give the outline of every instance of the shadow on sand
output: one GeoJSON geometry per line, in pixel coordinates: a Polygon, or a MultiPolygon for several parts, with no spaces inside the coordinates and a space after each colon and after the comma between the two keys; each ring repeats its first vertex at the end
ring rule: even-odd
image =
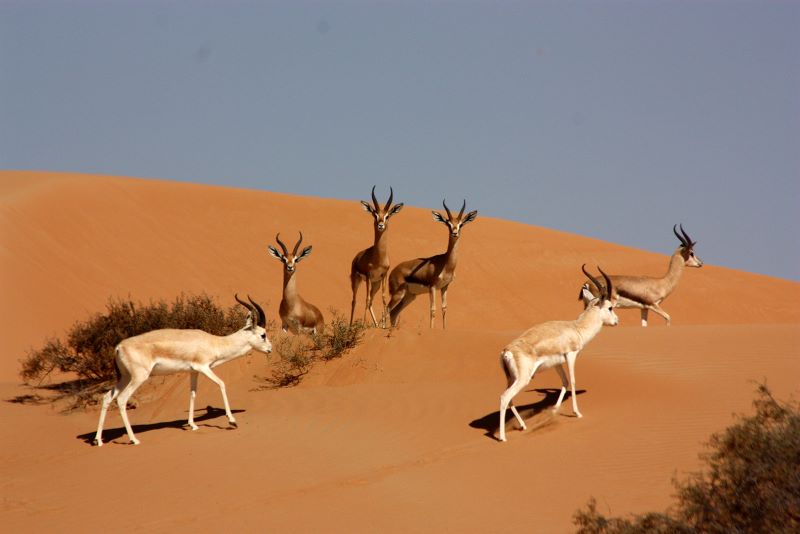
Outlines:
{"type": "MultiPolygon", "coordinates": [[[[135,434],[145,433],[150,431],[168,428],[182,429],[183,430],[188,429],[187,418],[182,419],[148,424],[131,425],[135,434]]],[[[206,414],[195,416],[194,421],[198,426],[228,430],[234,429],[236,427],[228,425],[226,418],[224,426],[213,424],[201,424],[202,422],[221,417],[225,417],[225,409],[206,406],[206,414]]],[[[103,441],[106,443],[127,436],[124,426],[117,428],[105,428],[103,431],[103,441]]],[[[88,444],[93,444],[96,432],[96,430],[89,433],[79,434],[76,438],[83,441],[88,444]]],[[[244,409],[232,409],[232,414],[244,413],[244,409]]]]}
{"type": "MultiPolygon", "coordinates": [[[[549,388],[539,388],[531,390],[543,395],[542,399],[534,403],[520,406],[516,406],[529,431],[548,425],[554,421],[549,420],[539,424],[528,424],[529,420],[555,406],[561,389],[549,388]]],[[[484,430],[486,436],[496,440],[500,439],[495,435],[499,429],[499,410],[470,422],[469,427],[484,430]]],[[[559,416],[576,417],[572,414],[570,405],[566,405],[571,394],[568,390],[561,405],[559,416]]],[[[506,415],[506,426],[513,425],[513,428],[519,428],[515,418],[509,409],[506,415]]],[[[575,394],[580,395],[587,391],[578,389],[575,394]]]]}

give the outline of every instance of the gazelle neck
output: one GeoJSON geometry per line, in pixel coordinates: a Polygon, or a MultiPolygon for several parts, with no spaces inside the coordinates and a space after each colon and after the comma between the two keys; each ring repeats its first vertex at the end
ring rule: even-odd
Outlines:
{"type": "Polygon", "coordinates": [[[388,250],[388,240],[387,236],[389,229],[387,225],[382,232],[378,230],[377,226],[374,226],[374,244],[373,246],[376,254],[380,256],[386,255],[388,250]]]}
{"type": "Polygon", "coordinates": [[[283,292],[283,296],[284,300],[290,300],[294,299],[297,295],[296,282],[296,278],[295,276],[297,271],[289,272],[284,268],[283,292]]]}
{"type": "Polygon", "coordinates": [[[665,285],[664,289],[668,295],[674,288],[675,288],[679,281],[685,267],[685,261],[681,253],[681,249],[678,249],[671,257],[667,273],[665,275],[662,279],[665,285]]]}
{"type": "Polygon", "coordinates": [[[602,328],[603,322],[600,315],[601,311],[596,305],[591,305],[574,321],[576,329],[580,335],[583,345],[587,344],[591,339],[597,335],[602,328]]]}
{"type": "Polygon", "coordinates": [[[250,334],[243,328],[233,333],[219,338],[222,340],[219,356],[217,360],[224,362],[232,360],[247,354],[252,348],[248,340],[250,334]]]}
{"type": "Polygon", "coordinates": [[[453,237],[452,234],[449,234],[448,247],[446,253],[445,252],[446,258],[445,267],[450,270],[456,269],[455,268],[457,260],[457,251],[458,247],[459,237],[453,237]]]}

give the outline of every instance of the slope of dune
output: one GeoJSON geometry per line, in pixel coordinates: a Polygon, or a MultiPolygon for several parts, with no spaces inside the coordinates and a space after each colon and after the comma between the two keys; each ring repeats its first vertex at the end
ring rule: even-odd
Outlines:
{"type": "MultiPolygon", "coordinates": [[[[568,397],[558,417],[548,415],[560,382],[551,370],[538,375],[517,401],[531,428],[523,433],[509,429],[509,443],[496,442],[498,396],[505,385],[498,363],[499,347],[536,321],[575,317],[582,307],[576,300],[581,263],[601,264],[610,272],[664,273],[668,257],[563,233],[481,216],[463,231],[456,281],[449,294],[448,331],[428,330],[428,298],[420,298],[403,314],[398,331],[369,330],[363,343],[341,359],[318,365],[296,389],[260,389],[275,360],[256,353],[219,369],[241,427],[228,432],[217,388],[201,379],[198,406],[215,406],[209,414],[198,409],[198,432],[183,431],[188,399],[187,377],[156,378],[137,395],[140,407],[129,412],[142,445],[127,447],[117,412],[109,413],[105,448],[89,447],[98,414],[94,409],[62,416],[55,408],[6,402],[31,391],[18,383],[18,361],[27,350],[102,309],[111,295],[145,300],[204,291],[227,303],[235,292],[252,294],[275,318],[281,293],[281,266],[265,252],[277,232],[289,243],[300,229],[314,253],[298,267],[299,291],[328,314],[330,306],[350,314],[349,264],[353,255],[372,241],[371,221],[357,203],[160,181],[97,176],[0,171],[0,272],[4,333],[0,355],[0,519],[10,532],[74,531],[93,525],[114,525],[114,531],[280,531],[481,532],[511,529],[545,532],[570,532],[570,515],[592,495],[616,514],[664,508],[670,501],[672,476],[697,469],[703,440],[731,422],[731,413],[747,411],[757,381],[766,380],[780,398],[798,393],[800,342],[800,284],[712,266],[689,270],[663,307],[674,317],[670,329],[657,317],[648,329],[639,328],[636,310],[620,310],[622,326],[602,331],[577,360],[578,401],[585,418],[575,419],[568,397]]],[[[392,262],[443,251],[447,235],[426,209],[407,207],[390,222],[392,262]]],[[[363,313],[363,286],[356,311],[363,313]]]]}
{"type": "MultiPolygon", "coordinates": [[[[349,314],[351,296],[348,274],[353,254],[372,243],[371,220],[358,203],[161,181],[97,176],[5,171],[0,174],[0,205],[2,298],[0,318],[10,335],[3,339],[0,378],[14,380],[18,358],[49,335],[59,335],[74,322],[103,309],[110,296],[146,300],[203,291],[230,303],[234,292],[251,293],[275,318],[282,288],[281,266],[265,250],[279,231],[286,242],[294,242],[300,230],[314,250],[298,269],[298,286],[303,296],[326,312],[331,306],[349,314]]],[[[448,323],[452,328],[519,330],[546,318],[575,316],[582,263],[601,264],[610,272],[637,272],[661,276],[669,258],[574,235],[479,216],[478,220],[465,228],[460,248],[457,279],[449,293],[448,323]]],[[[664,303],[675,324],[744,324],[800,321],[800,284],[707,265],[701,269],[687,269],[679,287],[664,303]]],[[[407,207],[390,221],[390,256],[394,262],[440,252],[446,248],[447,231],[424,209],[407,207]]],[[[404,312],[402,321],[405,328],[427,328],[429,304],[423,295],[404,312]]],[[[638,325],[637,310],[622,310],[622,324],[638,325]]],[[[660,318],[652,317],[653,326],[664,325],[660,318]]],[[[357,311],[363,314],[363,300],[359,300],[357,311]]]]}

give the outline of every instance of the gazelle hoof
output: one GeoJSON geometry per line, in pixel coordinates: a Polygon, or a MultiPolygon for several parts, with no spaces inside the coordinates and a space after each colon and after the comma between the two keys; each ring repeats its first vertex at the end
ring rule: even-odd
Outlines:
{"type": "Polygon", "coordinates": [[[189,423],[189,427],[191,431],[195,431],[198,430],[199,427],[195,424],[191,423],[190,425],[189,423]]]}
{"type": "Polygon", "coordinates": [[[131,440],[131,444],[135,445],[139,445],[140,443],[141,442],[137,439],[135,438],[131,440]]]}
{"type": "Polygon", "coordinates": [[[103,446],[103,444],[102,440],[96,439],[94,439],[92,443],[94,446],[101,447],[103,446]]]}
{"type": "Polygon", "coordinates": [[[238,425],[236,421],[230,421],[229,424],[231,427],[235,429],[238,428],[238,425]]]}

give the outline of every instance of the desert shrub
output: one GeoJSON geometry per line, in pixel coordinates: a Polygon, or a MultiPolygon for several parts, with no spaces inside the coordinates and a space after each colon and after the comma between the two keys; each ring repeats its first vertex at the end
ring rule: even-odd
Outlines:
{"type": "Polygon", "coordinates": [[[367,327],[365,323],[361,321],[354,321],[352,325],[336,309],[330,309],[331,320],[323,332],[311,336],[320,358],[324,360],[328,360],[340,357],[345,353],[359,344],[362,340],[367,327]]]}
{"type": "Polygon", "coordinates": [[[624,534],[660,532],[681,533],[686,532],[721,533],[800,533],[800,407],[796,401],[784,403],[777,401],[765,385],[759,385],[754,403],[755,415],[739,416],[735,424],[712,436],[707,446],[711,450],[700,457],[708,467],[705,471],[691,475],[684,482],[675,481],[678,503],[675,509],[667,513],[652,513],[627,519],[605,517],[597,511],[595,500],[590,501],[586,509],[575,513],[574,520],[580,534],[624,534]]]}
{"type": "Polygon", "coordinates": [[[155,329],[166,328],[198,328],[217,335],[229,334],[241,328],[248,313],[238,305],[223,310],[209,295],[180,295],[170,304],[162,300],[145,305],[135,304],[131,300],[110,299],[106,307],[106,312],[96,314],[85,321],[74,324],[66,334],[66,340],[56,339],[47,340],[42,348],[29,351],[22,363],[21,376],[25,382],[42,381],[54,370],[74,374],[78,379],[78,391],[91,384],[113,380],[116,375],[114,353],[115,346],[123,339],[155,329]]]}
{"type": "Polygon", "coordinates": [[[336,309],[330,309],[331,320],[323,331],[307,336],[296,336],[289,334],[278,334],[273,342],[278,358],[270,377],[255,377],[265,382],[267,388],[272,388],[292,386],[299,384],[317,361],[326,361],[340,357],[345,353],[359,344],[362,340],[367,327],[362,321],[356,321],[351,325],[336,309]]]}
{"type": "Polygon", "coordinates": [[[273,342],[278,359],[270,377],[265,380],[272,387],[285,387],[297,385],[310,370],[315,360],[313,344],[303,337],[286,334],[279,334],[273,342]]]}

